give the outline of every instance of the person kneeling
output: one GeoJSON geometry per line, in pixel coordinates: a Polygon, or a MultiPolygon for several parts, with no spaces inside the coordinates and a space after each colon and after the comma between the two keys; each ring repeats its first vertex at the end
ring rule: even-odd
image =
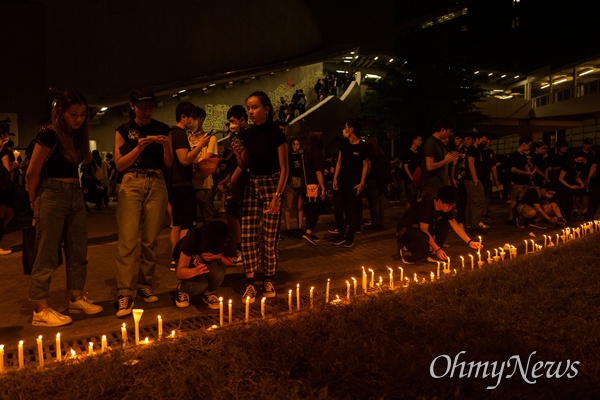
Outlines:
{"type": "Polygon", "coordinates": [[[520,194],[517,200],[517,226],[522,229],[527,225],[534,228],[546,229],[548,227],[542,223],[546,221],[556,226],[565,225],[566,221],[563,217],[555,197],[556,193],[556,184],[549,182],[541,189],[535,186],[529,187],[520,194]]]}
{"type": "Polygon", "coordinates": [[[237,254],[234,237],[229,233],[228,225],[222,221],[212,221],[200,227],[189,230],[187,234],[182,240],[179,247],[180,251],[176,272],[176,277],[181,280],[177,287],[176,305],[181,308],[190,306],[190,296],[202,294],[204,302],[212,309],[219,309],[219,298],[215,293],[223,282],[226,274],[226,267],[231,264],[237,254]]]}
{"type": "Polygon", "coordinates": [[[446,261],[448,257],[442,248],[448,235],[450,228],[454,230],[458,236],[468,244],[471,248],[478,249],[482,247],[479,242],[472,241],[461,226],[457,223],[451,211],[458,200],[457,194],[451,186],[445,186],[439,189],[435,199],[425,199],[415,204],[401,219],[397,227],[397,236],[398,252],[403,263],[412,264],[425,258],[430,262],[446,261]]]}

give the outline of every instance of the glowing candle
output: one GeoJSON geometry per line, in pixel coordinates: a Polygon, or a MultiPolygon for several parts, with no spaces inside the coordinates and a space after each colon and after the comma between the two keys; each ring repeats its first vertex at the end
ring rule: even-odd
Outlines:
{"type": "Polygon", "coordinates": [[[314,287],[311,287],[310,290],[310,307],[312,310],[313,306],[313,297],[314,287]]]}
{"type": "Polygon", "coordinates": [[[135,328],[135,346],[139,345],[139,322],[141,318],[144,311],[143,309],[133,309],[133,313],[135,328]]]}
{"type": "Polygon", "coordinates": [[[149,337],[146,337],[143,343],[144,344],[148,345],[149,343],[149,337]]]}
{"type": "MultiPolygon", "coordinates": [[[[224,315],[223,298],[221,297],[219,297],[219,308],[220,326],[222,327],[224,323],[224,315]]],[[[159,317],[159,323],[160,321],[160,315],[159,317]]]]}
{"type": "Polygon", "coordinates": [[[379,278],[379,285],[381,289],[383,286],[383,279],[381,275],[379,278]]]}
{"type": "Polygon", "coordinates": [[[329,293],[330,283],[330,279],[327,280],[326,289],[326,294],[325,303],[329,303],[329,293]]]}
{"type": "Polygon", "coordinates": [[[301,285],[297,284],[296,292],[297,304],[297,309],[299,312],[300,308],[301,299],[300,296],[300,286],[301,285]]]}
{"type": "Polygon", "coordinates": [[[265,317],[265,311],[266,297],[263,297],[261,300],[261,315],[264,320],[265,317]]]}
{"type": "Polygon", "coordinates": [[[548,247],[547,246],[547,235],[543,235],[544,237],[544,248],[548,247]]]}
{"type": "Polygon", "coordinates": [[[471,260],[471,268],[473,271],[474,267],[474,258],[472,254],[469,254],[469,256],[471,260]]]}
{"type": "Polygon", "coordinates": [[[347,285],[347,296],[346,296],[348,301],[350,300],[350,296],[351,286],[349,281],[346,281],[347,285]]]}
{"type": "Polygon", "coordinates": [[[441,262],[437,261],[437,277],[439,280],[440,276],[440,263],[441,262]]]}
{"type": "Polygon", "coordinates": [[[363,265],[362,270],[363,270],[362,273],[363,273],[362,278],[362,288],[365,294],[366,292],[367,294],[367,275],[363,265]]]}
{"type": "Polygon", "coordinates": [[[495,251],[495,256],[498,256],[498,249],[494,249],[495,251]]]}
{"type": "Polygon", "coordinates": [[[528,253],[528,241],[526,240],[524,240],[525,244],[525,255],[529,254],[528,253]]]}
{"type": "Polygon", "coordinates": [[[481,253],[479,249],[477,253],[478,255],[478,261],[481,262],[481,253]]]}
{"type": "Polygon", "coordinates": [[[435,281],[435,275],[432,270],[430,273],[430,281],[433,282],[435,281]]]}
{"type": "Polygon", "coordinates": [[[122,338],[123,346],[126,346],[128,341],[127,333],[126,329],[126,325],[127,324],[123,323],[121,328],[122,338]]]}
{"type": "Polygon", "coordinates": [[[418,278],[417,273],[414,273],[414,280],[417,284],[418,282],[418,278]]]}
{"type": "Polygon", "coordinates": [[[39,366],[41,369],[44,365],[43,347],[42,342],[42,335],[39,335],[37,339],[36,338],[38,351],[39,366]]]}
{"type": "MultiPolygon", "coordinates": [[[[163,323],[162,318],[159,314],[157,318],[158,320],[158,338],[159,340],[162,339],[163,333],[163,323]]],[[[221,326],[222,324],[222,303],[221,305],[221,326]]],[[[222,300],[221,297],[220,300],[222,300]]]]}
{"type": "Polygon", "coordinates": [[[57,333],[56,336],[56,357],[57,361],[61,361],[62,357],[61,352],[61,344],[60,333],[57,333]]]}
{"type": "Polygon", "coordinates": [[[504,261],[505,257],[505,252],[503,248],[501,248],[500,251],[500,256],[502,261],[504,261]]]}
{"type": "MultiPolygon", "coordinates": [[[[451,268],[450,267],[450,257],[447,257],[447,268],[448,272],[449,272],[451,268]]],[[[446,269],[445,267],[444,269],[446,269]]]]}
{"type": "Polygon", "coordinates": [[[492,260],[490,251],[489,250],[487,251],[488,255],[487,261],[490,265],[492,262],[492,260]]]}
{"type": "Polygon", "coordinates": [[[388,267],[389,272],[390,270],[389,277],[390,281],[389,282],[389,287],[391,291],[394,287],[393,276],[393,269],[388,267]]]}
{"type": "Polygon", "coordinates": [[[5,371],[4,351],[4,344],[0,345],[0,374],[3,374],[5,371]]]}
{"type": "Polygon", "coordinates": [[[404,276],[403,274],[404,272],[402,267],[398,267],[400,271],[400,283],[402,284],[404,280],[404,276]]]}
{"type": "Polygon", "coordinates": [[[370,289],[371,288],[373,288],[375,283],[374,282],[374,271],[373,269],[369,269],[369,270],[371,273],[370,289]]]}
{"type": "Polygon", "coordinates": [[[482,246],[482,236],[478,236],[479,238],[479,248],[483,247],[482,246]]]}
{"type": "Polygon", "coordinates": [[[288,295],[288,304],[289,312],[292,313],[292,291],[290,288],[288,295]]]}
{"type": "Polygon", "coordinates": [[[461,260],[462,269],[464,270],[465,267],[464,258],[462,255],[460,256],[461,260]]]}
{"type": "Polygon", "coordinates": [[[174,329],[171,333],[170,337],[173,338],[175,338],[175,331],[174,329]]]}
{"type": "Polygon", "coordinates": [[[106,350],[107,344],[107,340],[106,335],[103,335],[101,339],[101,351],[103,354],[106,350]]]}
{"type": "Polygon", "coordinates": [[[233,300],[229,299],[228,304],[228,323],[231,324],[232,324],[232,301],[233,300]]]}
{"type": "Polygon", "coordinates": [[[22,340],[20,340],[18,346],[18,355],[19,369],[22,369],[24,366],[23,344],[25,342],[22,340]]]}
{"type": "Polygon", "coordinates": [[[247,296],[246,301],[246,306],[245,321],[248,322],[249,320],[249,316],[250,302],[250,298],[251,297],[247,296]]]}
{"type": "Polygon", "coordinates": [[[354,296],[358,295],[357,294],[357,282],[356,278],[352,277],[351,279],[353,280],[353,284],[354,296]]]}
{"type": "Polygon", "coordinates": [[[88,356],[92,356],[94,354],[93,349],[93,342],[89,342],[88,347],[88,356]]]}
{"type": "Polygon", "coordinates": [[[70,357],[71,359],[75,359],[76,357],[76,353],[71,347],[70,352],[70,357]]]}

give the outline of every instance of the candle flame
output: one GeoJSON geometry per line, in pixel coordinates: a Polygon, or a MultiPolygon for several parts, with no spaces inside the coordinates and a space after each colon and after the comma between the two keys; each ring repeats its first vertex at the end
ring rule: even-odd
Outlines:
{"type": "Polygon", "coordinates": [[[172,331],[170,336],[173,338],[175,337],[175,330],[172,331]]]}
{"type": "Polygon", "coordinates": [[[72,349],[71,348],[70,353],[70,354],[73,359],[76,355],[76,352],[72,349]]]}

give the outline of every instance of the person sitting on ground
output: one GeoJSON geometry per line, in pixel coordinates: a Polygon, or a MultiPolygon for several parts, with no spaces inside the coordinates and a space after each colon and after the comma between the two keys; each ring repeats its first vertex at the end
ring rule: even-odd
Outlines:
{"type": "Polygon", "coordinates": [[[543,222],[545,220],[553,224],[564,225],[566,221],[563,217],[560,209],[554,197],[556,193],[556,184],[549,182],[541,189],[535,186],[529,187],[523,191],[517,200],[517,226],[522,229],[527,225],[534,228],[547,229],[543,222]]]}
{"type": "Polygon", "coordinates": [[[439,188],[434,199],[425,199],[413,205],[410,209],[400,220],[397,227],[397,238],[398,252],[403,263],[412,264],[425,258],[430,262],[446,261],[448,257],[442,249],[451,227],[458,236],[468,244],[471,248],[478,249],[482,248],[481,244],[470,239],[454,218],[452,211],[459,197],[456,192],[450,185],[439,188]]]}
{"type": "Polygon", "coordinates": [[[235,240],[229,231],[228,225],[224,221],[213,220],[198,228],[192,228],[180,242],[178,248],[174,252],[174,258],[178,258],[176,275],[180,282],[177,287],[176,305],[181,308],[188,307],[190,303],[190,296],[202,294],[204,302],[212,309],[219,309],[220,303],[219,298],[215,293],[221,285],[226,275],[226,267],[231,265],[232,261],[237,255],[235,240]]]}

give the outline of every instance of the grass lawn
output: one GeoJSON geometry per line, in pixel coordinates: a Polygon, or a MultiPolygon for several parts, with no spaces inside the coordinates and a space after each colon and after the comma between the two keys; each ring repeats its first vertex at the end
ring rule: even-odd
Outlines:
{"type": "Polygon", "coordinates": [[[0,377],[0,399],[383,399],[600,399],[600,234],[594,234],[558,247],[546,249],[534,255],[519,255],[516,261],[507,261],[442,279],[434,284],[413,284],[406,291],[387,291],[375,296],[362,296],[345,306],[328,305],[288,318],[283,316],[213,331],[188,333],[182,338],[128,351],[114,351],[74,363],[52,363],[42,372],[29,367],[22,371],[11,371],[0,377]]]}

